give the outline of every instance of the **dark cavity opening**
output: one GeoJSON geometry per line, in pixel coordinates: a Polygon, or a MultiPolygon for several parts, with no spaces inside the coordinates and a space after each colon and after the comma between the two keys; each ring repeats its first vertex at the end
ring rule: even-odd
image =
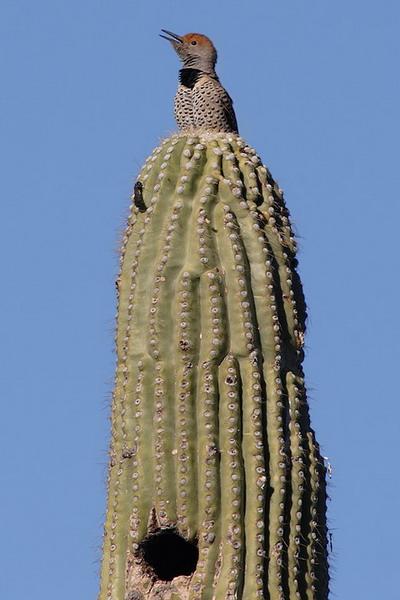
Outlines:
{"type": "Polygon", "coordinates": [[[176,577],[184,575],[189,576],[195,571],[198,559],[198,549],[196,544],[187,541],[178,534],[175,529],[165,529],[157,532],[149,537],[140,544],[140,551],[145,561],[153,570],[156,576],[161,580],[170,581],[176,577]]]}

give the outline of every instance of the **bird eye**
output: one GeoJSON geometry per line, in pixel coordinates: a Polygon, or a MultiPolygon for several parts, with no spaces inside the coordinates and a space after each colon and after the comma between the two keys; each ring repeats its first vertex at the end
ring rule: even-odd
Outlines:
{"type": "Polygon", "coordinates": [[[191,45],[197,45],[197,41],[193,40],[192,42],[191,40],[191,45]]]}

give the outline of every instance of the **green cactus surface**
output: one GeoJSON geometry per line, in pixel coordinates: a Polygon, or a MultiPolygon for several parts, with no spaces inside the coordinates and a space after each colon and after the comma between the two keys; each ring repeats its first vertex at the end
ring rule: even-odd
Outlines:
{"type": "Polygon", "coordinates": [[[117,367],[112,412],[112,440],[100,594],[98,600],[257,600],[327,600],[328,592],[325,467],[310,423],[302,367],[306,309],[301,285],[296,269],[296,244],[282,193],[255,152],[238,134],[200,134],[171,136],[152,152],[139,175],[140,201],[133,201],[122,245],[120,274],[118,278],[117,367]]]}

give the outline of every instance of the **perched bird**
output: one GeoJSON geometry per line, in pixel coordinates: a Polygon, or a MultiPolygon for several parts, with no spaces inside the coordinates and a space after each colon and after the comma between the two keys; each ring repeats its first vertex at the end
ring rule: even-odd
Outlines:
{"type": "Polygon", "coordinates": [[[238,128],[232,100],[227,91],[223,88],[215,71],[215,66],[217,59],[217,52],[211,40],[204,35],[196,33],[190,33],[180,36],[166,30],[162,30],[165,35],[160,35],[171,43],[183,64],[183,68],[179,72],[179,85],[175,98],[174,109],[175,117],[180,131],[189,131],[195,129],[200,129],[204,131],[229,132],[238,133],[238,128]]]}

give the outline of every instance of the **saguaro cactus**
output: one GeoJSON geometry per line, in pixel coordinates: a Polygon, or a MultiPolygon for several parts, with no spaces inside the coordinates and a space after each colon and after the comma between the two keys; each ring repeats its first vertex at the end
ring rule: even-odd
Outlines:
{"type": "Polygon", "coordinates": [[[309,420],[302,368],[306,308],[296,266],[296,245],[282,194],[258,156],[237,134],[173,135],[154,150],[139,175],[141,197],[133,203],[122,245],[117,322],[117,369],[112,412],[112,437],[100,600],[142,600],[146,599],[203,600],[252,599],[289,600],[326,600],[328,593],[325,508],[325,468],[309,420]]]}

